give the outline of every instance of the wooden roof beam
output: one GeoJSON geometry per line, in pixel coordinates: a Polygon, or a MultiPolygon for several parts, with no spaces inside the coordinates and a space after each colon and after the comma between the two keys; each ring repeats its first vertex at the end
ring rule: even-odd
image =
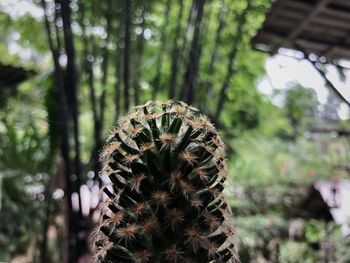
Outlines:
{"type": "MultiPolygon", "coordinates": [[[[325,52],[324,56],[329,57],[331,57],[338,49],[338,47],[336,46],[332,46],[325,52]]],[[[343,39],[342,44],[346,45],[349,41],[350,43],[350,35],[349,33],[345,39],[344,37],[344,41],[343,39]]]]}
{"type": "Polygon", "coordinates": [[[317,4],[308,15],[292,32],[288,35],[288,39],[291,40],[293,39],[302,32],[302,31],[309,23],[311,21],[318,15],[318,13],[322,11],[326,6],[329,2],[331,0],[320,0],[317,4]]]}
{"type": "Polygon", "coordinates": [[[273,45],[274,43],[279,45],[283,44],[293,48],[294,41],[303,42],[313,46],[326,49],[327,47],[332,46],[336,47],[338,49],[346,51],[350,53],[350,45],[345,45],[341,43],[336,43],[332,41],[314,39],[310,37],[304,36],[298,36],[293,42],[285,38],[285,36],[280,34],[280,33],[272,31],[266,31],[265,29],[265,31],[261,33],[257,39],[255,41],[256,43],[263,42],[267,44],[273,45]]]}
{"type": "MultiPolygon", "coordinates": [[[[290,12],[297,11],[301,11],[306,12],[310,12],[314,9],[313,5],[308,2],[309,1],[302,2],[298,2],[290,0],[283,0],[283,2],[285,10],[282,11],[285,11],[291,9],[290,12]]],[[[322,13],[327,15],[332,16],[337,19],[341,18],[346,20],[350,20],[349,14],[350,13],[344,10],[344,9],[333,6],[326,6],[328,7],[321,11],[322,13]]]]}
{"type": "Polygon", "coordinates": [[[304,53],[304,58],[310,62],[310,63],[313,67],[320,75],[324,80],[326,83],[326,87],[327,87],[337,95],[348,107],[350,107],[350,101],[349,101],[344,97],[342,93],[340,93],[331,80],[326,76],[326,72],[322,69],[320,67],[317,62],[319,61],[315,61],[311,60],[309,56],[301,46],[297,46],[297,47],[300,51],[304,53]]]}
{"type": "Polygon", "coordinates": [[[268,13],[270,13],[269,20],[273,21],[276,16],[283,6],[282,3],[283,5],[283,1],[280,1],[275,4],[273,9],[269,11],[271,12],[268,13]]]}
{"type": "Polygon", "coordinates": [[[308,1],[300,2],[295,1],[291,0],[284,0],[283,2],[286,7],[293,8],[309,12],[313,9],[313,7],[312,3],[308,1]]]}

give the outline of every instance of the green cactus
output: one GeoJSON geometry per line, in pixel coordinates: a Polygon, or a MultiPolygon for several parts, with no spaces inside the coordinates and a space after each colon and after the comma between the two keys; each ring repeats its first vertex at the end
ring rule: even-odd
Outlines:
{"type": "Polygon", "coordinates": [[[135,107],[135,111],[121,119],[118,127],[113,130],[101,155],[104,166],[101,176],[108,176],[111,184],[103,189],[107,197],[100,225],[96,231],[94,254],[95,262],[134,262],[138,263],[157,262],[236,262],[233,229],[227,222],[229,212],[226,201],[222,194],[226,175],[224,151],[225,147],[211,122],[196,109],[182,102],[171,101],[161,104],[149,103],[135,107]]]}

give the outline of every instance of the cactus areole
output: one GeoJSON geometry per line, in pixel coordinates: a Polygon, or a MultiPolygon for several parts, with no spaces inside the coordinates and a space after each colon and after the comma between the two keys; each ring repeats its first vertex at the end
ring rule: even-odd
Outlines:
{"type": "Polygon", "coordinates": [[[198,110],[182,102],[170,101],[164,104],[148,102],[144,105],[135,107],[135,111],[122,118],[107,140],[100,159],[105,164],[100,176],[108,176],[110,183],[103,189],[108,199],[104,201],[105,208],[102,212],[101,223],[96,231],[94,243],[94,262],[112,263],[117,262],[155,263],[172,262],[235,262],[236,258],[232,228],[228,223],[228,208],[222,193],[226,176],[224,145],[212,124],[206,116],[199,114],[198,110]]]}

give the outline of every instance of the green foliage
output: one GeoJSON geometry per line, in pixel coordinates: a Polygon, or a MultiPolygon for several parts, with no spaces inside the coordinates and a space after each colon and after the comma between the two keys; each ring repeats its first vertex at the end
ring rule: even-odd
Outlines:
{"type": "Polygon", "coordinates": [[[239,248],[239,255],[242,263],[259,262],[265,262],[269,260],[273,262],[277,262],[278,253],[278,246],[281,239],[285,238],[288,234],[288,222],[277,214],[271,215],[259,215],[248,217],[237,217],[235,221],[235,225],[237,229],[237,235],[240,241],[239,248]]]}
{"type": "Polygon", "coordinates": [[[0,123],[0,178],[1,182],[0,195],[1,199],[0,202],[0,260],[7,260],[8,254],[22,253],[26,251],[30,243],[38,239],[40,235],[42,221],[44,217],[45,201],[44,191],[49,177],[50,168],[52,165],[48,152],[49,150],[47,137],[43,134],[33,125],[25,125],[19,129],[19,126],[8,120],[0,123]]]}
{"type": "Polygon", "coordinates": [[[44,25],[41,20],[28,14],[20,17],[12,17],[0,9],[0,49],[2,55],[1,59],[1,63],[16,65],[23,65],[25,64],[33,66],[43,63],[42,55],[47,55],[47,45],[45,36],[44,25]]]}
{"type": "Polygon", "coordinates": [[[300,138],[295,142],[286,142],[278,138],[266,138],[253,132],[245,134],[238,139],[235,139],[232,144],[237,155],[233,156],[231,164],[232,176],[234,180],[246,185],[257,185],[261,184],[266,185],[270,182],[279,183],[288,181],[297,182],[301,184],[309,183],[317,179],[325,178],[331,174],[332,170],[332,166],[335,159],[332,155],[336,153],[330,146],[328,154],[324,153],[319,145],[309,141],[304,138],[300,138]],[[233,171],[240,171],[238,174],[233,171]]]}
{"type": "MultiPolygon", "coordinates": [[[[0,197],[2,205],[0,212],[0,261],[9,261],[17,255],[27,252],[28,247],[39,246],[42,238],[43,225],[47,217],[46,211],[51,195],[47,193],[55,168],[55,151],[51,144],[48,134],[48,123],[46,119],[46,112],[41,99],[46,88],[46,82],[38,83],[33,78],[31,83],[26,83],[18,87],[18,92],[13,97],[9,98],[5,107],[0,113],[0,182],[0,197]],[[32,85],[36,85],[34,91],[32,85]]],[[[33,259],[33,262],[38,262],[38,259],[33,259]]]]}
{"type": "Polygon", "coordinates": [[[301,126],[302,124],[306,125],[308,121],[312,118],[316,116],[317,110],[318,102],[316,94],[314,90],[309,88],[305,88],[299,84],[298,84],[286,90],[285,97],[285,106],[286,115],[294,129],[296,133],[300,132],[301,126]]]}
{"type": "Polygon", "coordinates": [[[327,223],[314,220],[304,222],[305,239],[301,242],[297,242],[293,240],[289,240],[284,242],[280,242],[280,251],[278,259],[282,262],[294,263],[300,262],[301,257],[304,262],[312,263],[313,262],[337,262],[341,263],[349,262],[350,258],[348,251],[349,242],[343,237],[338,227],[331,223],[325,224],[327,223]]]}
{"type": "Polygon", "coordinates": [[[258,215],[248,217],[237,217],[235,221],[236,223],[237,235],[240,241],[239,248],[239,254],[242,263],[273,262],[293,263],[306,262],[310,263],[317,262],[334,262],[341,263],[349,262],[350,256],[348,250],[349,240],[346,240],[339,230],[339,227],[333,224],[315,220],[309,220],[303,221],[302,236],[297,241],[288,235],[290,225],[290,221],[276,214],[258,215]]]}
{"type": "Polygon", "coordinates": [[[13,22],[15,23],[11,25],[15,29],[17,34],[19,34],[19,38],[16,42],[23,48],[31,49],[35,52],[41,52],[46,49],[47,45],[46,41],[40,41],[40,37],[39,39],[37,35],[45,37],[45,30],[43,22],[37,18],[35,18],[28,14],[21,17],[13,22]],[[34,35],[33,32],[37,32],[34,35]]]}
{"type": "Polygon", "coordinates": [[[280,108],[273,105],[267,101],[263,101],[260,111],[262,121],[257,129],[253,131],[245,131],[231,142],[234,153],[230,159],[230,177],[233,186],[231,204],[233,212],[236,216],[237,236],[241,242],[238,246],[241,262],[324,262],[328,256],[328,262],[349,262],[349,255],[346,251],[348,241],[333,224],[315,220],[304,222],[302,236],[299,240],[291,239],[288,235],[288,228],[290,227],[294,209],[298,207],[307,193],[310,186],[318,180],[328,180],[334,176],[341,178],[348,178],[345,172],[336,168],[338,165],[345,166],[345,162],[349,163],[349,139],[340,137],[332,137],[328,134],[317,134],[307,133],[309,127],[319,123],[321,113],[317,106],[313,92],[300,86],[297,91],[288,90],[284,105],[289,107],[280,108]],[[298,116],[299,130],[295,137],[290,115],[298,116]],[[299,101],[303,95],[308,96],[309,100],[299,101]]]}
{"type": "Polygon", "coordinates": [[[183,103],[170,101],[153,110],[151,102],[135,108],[137,110],[124,117],[108,139],[102,155],[105,167],[102,173],[110,178],[112,187],[103,188],[108,198],[106,202],[107,210],[103,213],[102,220],[96,239],[96,247],[95,258],[97,262],[201,262],[232,262],[236,260],[232,229],[226,220],[228,213],[226,201],[222,194],[225,175],[224,146],[214,127],[206,117],[198,114],[198,110],[183,103]]]}
{"type": "Polygon", "coordinates": [[[299,263],[301,258],[304,258],[304,262],[310,262],[308,263],[315,262],[308,259],[307,260],[304,256],[307,250],[307,245],[308,244],[299,242],[293,241],[287,241],[281,246],[280,250],[280,254],[278,258],[281,262],[292,263],[299,263]]]}
{"type": "Polygon", "coordinates": [[[262,137],[267,138],[272,138],[276,137],[281,139],[290,138],[293,132],[292,126],[291,126],[282,109],[275,105],[267,98],[263,98],[260,105],[259,110],[260,115],[259,116],[260,121],[259,126],[257,130],[262,137]]]}

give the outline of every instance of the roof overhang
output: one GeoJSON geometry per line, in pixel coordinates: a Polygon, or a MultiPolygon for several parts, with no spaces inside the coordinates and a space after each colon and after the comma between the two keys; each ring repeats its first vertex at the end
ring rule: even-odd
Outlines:
{"type": "Polygon", "coordinates": [[[350,59],[350,0],[275,0],[270,10],[267,15],[262,27],[253,39],[253,45],[256,49],[271,53],[275,53],[281,47],[294,49],[302,51],[306,54],[314,54],[320,57],[325,57],[328,61],[332,61],[342,59],[350,59]]]}

